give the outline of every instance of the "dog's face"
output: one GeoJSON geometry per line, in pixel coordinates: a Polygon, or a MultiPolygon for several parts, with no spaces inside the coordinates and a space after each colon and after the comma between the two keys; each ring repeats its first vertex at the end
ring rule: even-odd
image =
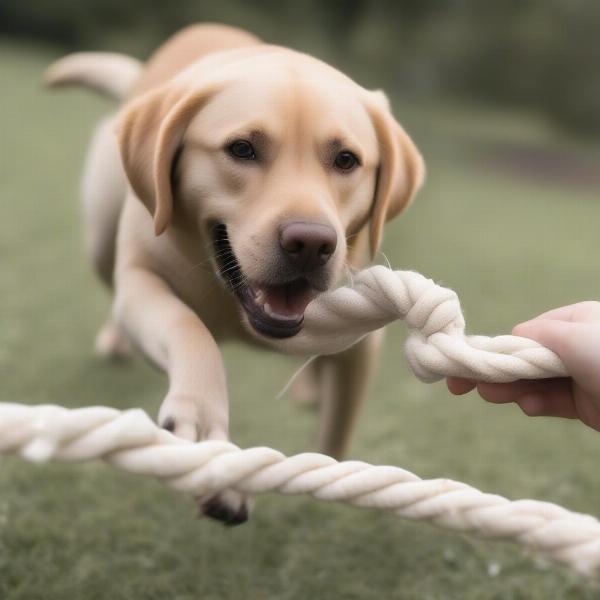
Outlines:
{"type": "Polygon", "coordinates": [[[422,161],[412,142],[391,116],[382,94],[368,92],[327,65],[288,50],[243,61],[217,80],[213,78],[199,85],[188,77],[136,101],[126,113],[121,130],[121,146],[125,167],[135,192],[154,214],[157,235],[181,222],[198,229],[198,244],[210,239],[215,269],[237,298],[250,329],[260,336],[281,338],[294,336],[301,329],[305,307],[315,295],[331,287],[341,277],[346,264],[348,241],[370,222],[372,252],[378,247],[384,222],[407,205],[422,179],[422,161]]]}

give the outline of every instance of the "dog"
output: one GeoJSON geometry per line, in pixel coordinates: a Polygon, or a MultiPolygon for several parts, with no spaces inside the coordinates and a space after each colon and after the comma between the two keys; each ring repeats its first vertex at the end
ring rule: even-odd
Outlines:
{"type": "MultiPolygon", "coordinates": [[[[384,93],[366,90],[338,70],[306,54],[266,43],[244,30],[212,23],[188,26],[165,42],[144,64],[124,55],[107,53],[77,53],[56,61],[45,74],[49,86],[76,85],[91,87],[122,102],[119,111],[102,121],[93,136],[84,170],[82,187],[86,251],[100,278],[113,292],[113,311],[95,339],[98,352],[109,355],[125,354],[132,345],[168,376],[169,388],[158,415],[158,423],[178,436],[192,440],[228,440],[228,392],[219,342],[232,338],[269,347],[300,332],[306,307],[315,297],[336,285],[349,268],[359,268],[378,251],[385,223],[407,208],[424,179],[424,164],[418,149],[393,116],[384,93]]],[[[371,334],[346,352],[330,357],[319,357],[305,369],[295,387],[299,395],[317,395],[321,401],[320,450],[339,459],[344,454],[376,360],[379,336],[371,334]]],[[[234,491],[199,500],[203,513],[232,526],[248,519],[248,500],[234,491]]]]}

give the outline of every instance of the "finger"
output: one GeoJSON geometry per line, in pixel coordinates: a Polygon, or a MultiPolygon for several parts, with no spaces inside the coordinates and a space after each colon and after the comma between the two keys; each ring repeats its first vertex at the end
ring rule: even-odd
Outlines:
{"type": "Polygon", "coordinates": [[[520,397],[516,402],[524,413],[529,416],[548,416],[573,419],[579,418],[573,398],[570,391],[570,386],[558,386],[547,394],[531,394],[520,397]]]}
{"type": "Polygon", "coordinates": [[[577,412],[572,394],[571,380],[567,378],[555,378],[543,380],[522,380],[508,384],[499,384],[479,383],[477,386],[479,394],[486,400],[493,403],[517,403],[526,415],[533,416],[554,416],[568,418],[577,418],[577,412]]]}
{"type": "Polygon", "coordinates": [[[600,431],[600,409],[595,401],[593,396],[581,391],[574,393],[574,403],[578,417],[582,422],[595,429],[600,431]]]}
{"type": "Polygon", "coordinates": [[[446,381],[448,390],[455,395],[463,395],[471,391],[476,387],[476,383],[472,381],[466,379],[455,377],[448,377],[446,381]]]}
{"type": "Polygon", "coordinates": [[[532,339],[555,352],[560,356],[566,349],[574,329],[578,327],[577,323],[558,320],[535,319],[518,325],[513,329],[513,334],[518,336],[525,337],[532,339]]]}
{"type": "Polygon", "coordinates": [[[585,301],[549,310],[521,324],[521,325],[535,321],[542,320],[557,320],[570,322],[597,321],[600,317],[600,302],[594,301],[585,301]]]}
{"type": "Polygon", "coordinates": [[[540,395],[547,394],[555,381],[555,379],[549,379],[547,380],[521,380],[510,383],[498,384],[500,383],[477,383],[477,390],[483,399],[493,403],[504,403],[515,402],[520,398],[527,395],[540,395]]]}
{"type": "Polygon", "coordinates": [[[521,324],[529,323],[533,321],[542,320],[553,320],[572,321],[576,308],[582,303],[577,303],[549,310],[521,324]]]}

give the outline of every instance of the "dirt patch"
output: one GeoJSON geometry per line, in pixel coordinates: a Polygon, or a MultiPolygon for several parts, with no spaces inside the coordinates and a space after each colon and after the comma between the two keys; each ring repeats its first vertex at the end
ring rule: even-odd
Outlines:
{"type": "Polygon", "coordinates": [[[578,152],[555,148],[538,147],[510,144],[486,145],[477,146],[474,152],[477,157],[477,161],[498,171],[521,178],[590,190],[596,189],[600,191],[600,161],[596,158],[590,158],[583,156],[578,152]]]}

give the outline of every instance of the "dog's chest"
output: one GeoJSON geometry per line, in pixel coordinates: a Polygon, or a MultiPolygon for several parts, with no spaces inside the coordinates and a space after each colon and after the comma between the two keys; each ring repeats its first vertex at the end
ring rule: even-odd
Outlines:
{"type": "Polygon", "coordinates": [[[240,309],[232,295],[214,273],[210,264],[207,263],[201,273],[199,267],[194,268],[194,263],[189,263],[186,268],[179,270],[175,279],[171,273],[169,282],[183,302],[195,312],[217,341],[229,338],[246,339],[246,333],[241,320],[240,309]],[[189,274],[184,277],[180,276],[182,272],[189,274]]]}

